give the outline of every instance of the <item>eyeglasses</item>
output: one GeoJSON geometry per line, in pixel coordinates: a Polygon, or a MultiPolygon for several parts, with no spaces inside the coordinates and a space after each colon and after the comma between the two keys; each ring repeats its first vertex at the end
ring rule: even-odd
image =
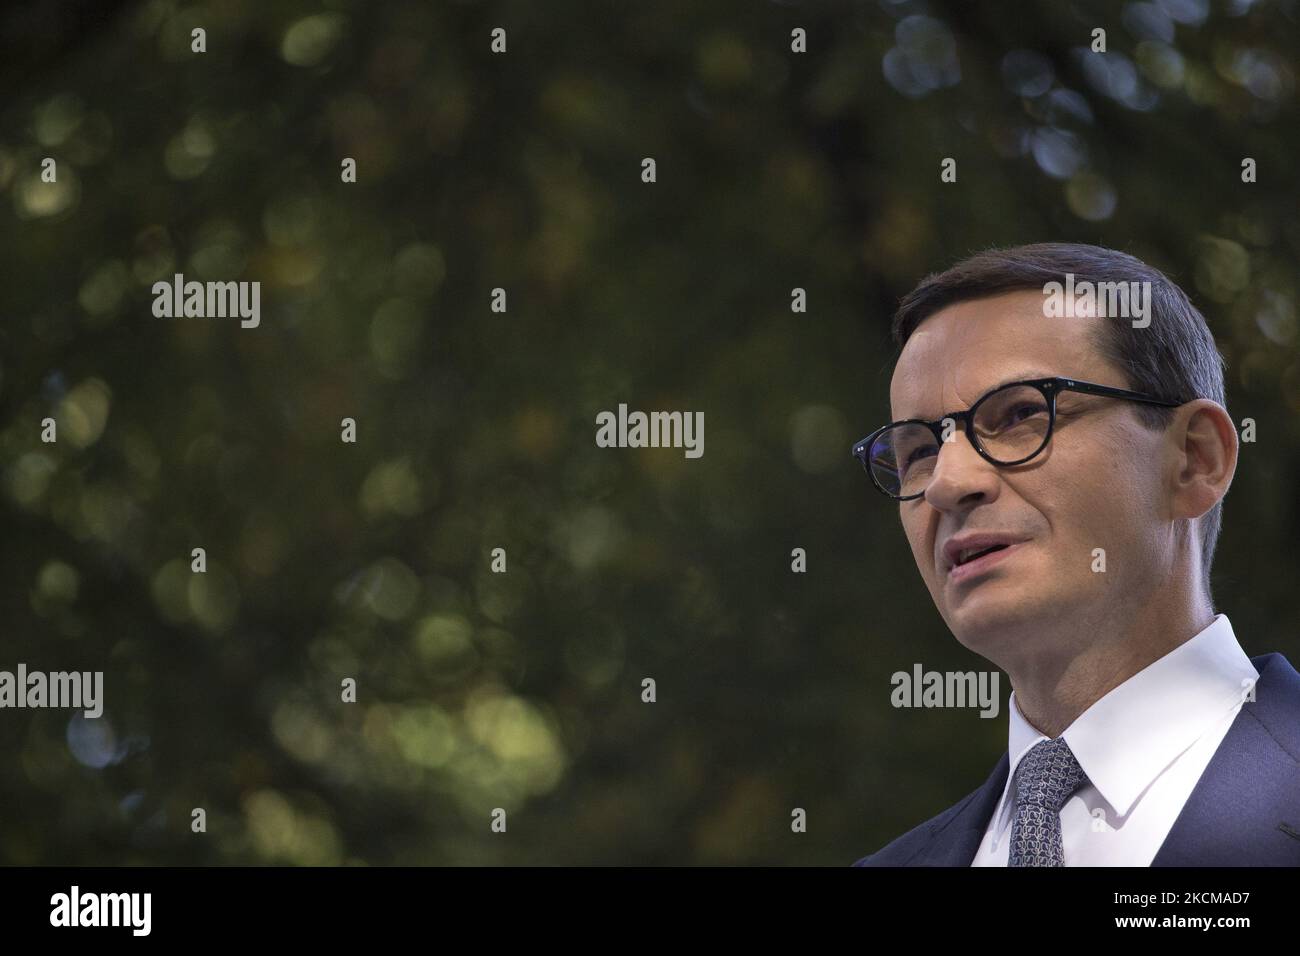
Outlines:
{"type": "Polygon", "coordinates": [[[957,423],[961,423],[973,448],[986,460],[997,466],[1021,465],[1038,455],[1048,445],[1056,420],[1056,395],[1065,390],[1173,408],[1184,403],[1167,401],[1133,391],[1060,377],[1008,383],[986,393],[967,410],[950,413],[937,421],[911,419],[889,423],[853,445],[853,455],[860,460],[880,492],[898,500],[912,500],[924,494],[932,477],[940,447],[954,435],[957,423]]]}

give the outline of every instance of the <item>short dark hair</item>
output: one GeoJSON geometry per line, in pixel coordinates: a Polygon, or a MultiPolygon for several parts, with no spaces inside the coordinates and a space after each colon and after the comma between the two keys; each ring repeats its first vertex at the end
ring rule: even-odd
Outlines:
{"type": "MultiPolygon", "coordinates": [[[[1150,282],[1151,294],[1150,325],[1136,329],[1128,319],[1102,323],[1095,343],[1101,355],[1126,374],[1128,388],[1180,403],[1199,398],[1210,398],[1226,408],[1224,373],[1226,365],[1204,318],[1180,287],[1158,270],[1127,253],[1092,245],[1068,243],[1041,243],[980,251],[942,272],[928,275],[902,299],[892,322],[892,337],[900,352],[921,321],[951,304],[1029,289],[1043,290],[1047,282],[1065,282],[1067,272],[1078,282],[1150,282]]],[[[1221,527],[1222,500],[1198,519],[1202,561],[1202,587],[1212,605],[1210,570],[1221,527]]],[[[1165,428],[1175,415],[1172,408],[1133,404],[1138,417],[1148,428],[1165,428]]]]}

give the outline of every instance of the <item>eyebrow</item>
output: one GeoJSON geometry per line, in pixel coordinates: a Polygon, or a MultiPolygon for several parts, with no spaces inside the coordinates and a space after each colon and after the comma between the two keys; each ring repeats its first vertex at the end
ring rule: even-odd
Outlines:
{"type": "MultiPolygon", "coordinates": [[[[980,392],[978,398],[1006,385],[1017,382],[1056,377],[1054,373],[1030,368],[1005,377],[1001,380],[980,392]]],[[[913,415],[893,420],[898,421],[910,419],[921,419],[925,416],[917,415],[913,415]]],[[[936,419],[925,418],[924,420],[932,421],[936,419]]],[[[948,410],[944,410],[941,415],[946,414],[948,410]]]]}

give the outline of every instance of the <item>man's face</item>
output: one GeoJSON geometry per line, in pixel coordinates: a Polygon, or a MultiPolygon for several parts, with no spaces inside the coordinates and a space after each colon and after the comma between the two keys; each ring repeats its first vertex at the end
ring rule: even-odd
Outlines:
{"type": "MultiPolygon", "coordinates": [[[[1026,464],[1009,468],[991,465],[971,447],[962,427],[942,446],[924,497],[899,503],[902,523],[918,567],[941,615],[961,644],[1003,665],[1020,655],[1034,653],[1033,634],[1052,632],[1061,620],[1103,621],[1110,612],[1130,601],[1159,563],[1169,519],[1164,487],[1165,435],[1138,422],[1135,403],[1065,391],[1058,396],[1056,424],[1048,447],[1026,464]],[[1007,534],[1019,542],[982,564],[953,575],[942,548],[954,535],[983,532],[1007,534]],[[1104,549],[1105,572],[1094,571],[1097,548],[1104,549]]],[[[1059,375],[1107,385],[1130,387],[1123,374],[1100,356],[1091,340],[1100,319],[1044,317],[1042,293],[1029,290],[951,305],[923,321],[908,340],[895,369],[891,385],[891,418],[935,419],[970,406],[990,389],[1010,381],[1059,375]]]]}

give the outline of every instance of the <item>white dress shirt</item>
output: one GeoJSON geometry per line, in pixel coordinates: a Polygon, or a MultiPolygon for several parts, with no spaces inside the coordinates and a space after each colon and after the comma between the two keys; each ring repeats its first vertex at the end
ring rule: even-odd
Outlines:
{"type": "MultiPolygon", "coordinates": [[[[1088,778],[1059,811],[1065,866],[1149,866],[1252,689],[1259,674],[1238,642],[1226,616],[1220,613],[1204,630],[1107,693],[1087,709],[1062,734],[1088,778]]],[[[1015,799],[1014,776],[1021,759],[1035,744],[1048,738],[1029,723],[1020,712],[1013,689],[1009,702],[1008,779],[971,866],[1007,866],[1015,799]]]]}

